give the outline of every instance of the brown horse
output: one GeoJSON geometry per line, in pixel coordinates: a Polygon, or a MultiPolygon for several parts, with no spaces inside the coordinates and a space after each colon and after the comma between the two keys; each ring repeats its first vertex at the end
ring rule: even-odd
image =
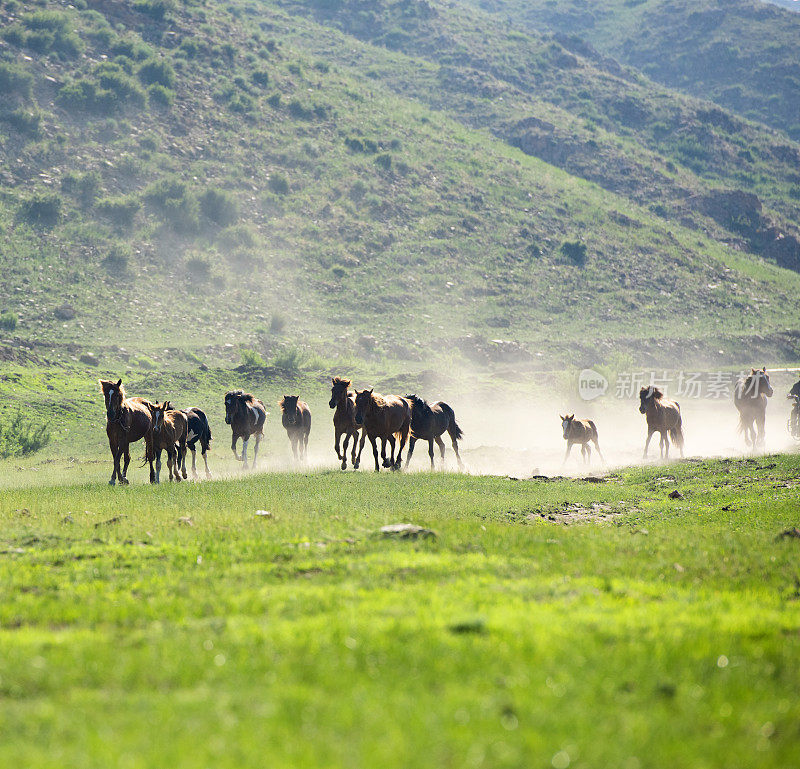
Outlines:
{"type": "Polygon", "coordinates": [[[251,393],[245,393],[241,390],[234,390],[226,393],[224,400],[226,411],[225,422],[232,426],[232,440],[231,447],[237,461],[242,461],[244,470],[248,468],[247,452],[248,442],[252,435],[257,436],[254,448],[253,467],[255,469],[259,445],[263,435],[263,429],[268,414],[262,401],[256,398],[251,393]],[[242,439],[242,453],[241,458],[236,451],[236,442],[241,437],[242,439]]]}
{"type": "Polygon", "coordinates": [[[669,445],[668,433],[680,451],[681,457],[683,456],[684,439],[682,429],[682,421],[679,404],[664,397],[663,393],[656,386],[641,387],[639,412],[646,415],[648,434],[642,458],[646,458],[650,440],[655,432],[660,432],[660,458],[669,459],[669,445]]]}
{"type": "Polygon", "coordinates": [[[294,459],[298,461],[298,447],[299,449],[299,459],[304,460],[306,457],[308,440],[311,427],[311,412],[307,404],[299,400],[299,396],[284,395],[279,405],[282,411],[282,425],[286,429],[292,448],[294,459]]]}
{"type": "Polygon", "coordinates": [[[594,444],[601,461],[606,463],[600,449],[598,439],[598,432],[595,423],[590,420],[576,420],[573,414],[560,417],[562,424],[563,436],[568,444],[562,465],[566,463],[573,444],[580,444],[583,458],[585,463],[589,463],[591,459],[591,449],[590,442],[594,444]]]}
{"type": "Polygon", "coordinates": [[[445,431],[449,434],[457,460],[459,468],[464,468],[459,453],[457,440],[463,437],[463,432],[456,423],[454,411],[448,404],[440,401],[429,405],[424,399],[412,394],[405,397],[411,403],[411,431],[406,462],[406,468],[412,456],[416,440],[420,439],[428,441],[431,469],[434,470],[434,456],[433,443],[436,442],[439,448],[442,462],[444,462],[445,446],[441,436],[445,431]]]}
{"type": "Polygon", "coordinates": [[[366,437],[369,437],[373,450],[376,473],[380,470],[377,445],[378,437],[382,442],[381,457],[385,468],[398,469],[402,468],[402,451],[409,436],[411,419],[411,407],[407,400],[394,395],[382,396],[373,393],[373,389],[360,391],[356,390],[355,405],[355,423],[363,428],[359,449],[359,459],[366,437]],[[401,438],[396,459],[394,454],[396,434],[401,438]],[[391,448],[390,458],[386,458],[386,444],[388,440],[391,448]]]}
{"type": "MultiPolygon", "coordinates": [[[[114,485],[117,479],[122,484],[129,484],[126,475],[130,460],[130,444],[144,438],[146,458],[152,456],[151,446],[152,440],[152,421],[148,406],[149,402],[140,398],[127,398],[121,379],[117,381],[99,380],[104,397],[107,417],[106,429],[114,465],[109,485],[114,485]],[[124,465],[120,470],[120,460],[124,456],[124,465]]],[[[150,483],[156,481],[151,457],[150,460],[150,483]]]]}
{"type": "Polygon", "coordinates": [[[348,444],[352,436],[353,441],[351,459],[354,469],[358,469],[360,456],[357,460],[356,452],[359,435],[359,427],[355,422],[355,393],[348,390],[352,380],[337,377],[332,378],[331,398],[329,402],[329,407],[335,410],[333,417],[335,436],[335,449],[337,456],[341,461],[341,470],[347,469],[347,460],[346,458],[348,444]],[[340,453],[340,439],[343,434],[345,436],[343,448],[340,453]]]}
{"type": "Polygon", "coordinates": [[[734,403],[739,413],[739,432],[744,433],[746,443],[754,450],[759,447],[764,445],[765,437],[765,420],[767,404],[767,398],[773,396],[773,390],[765,366],[761,370],[751,369],[750,375],[740,378],[734,389],[734,403]]]}
{"type": "Polygon", "coordinates": [[[182,411],[172,409],[169,400],[161,404],[148,403],[152,419],[153,427],[152,448],[155,460],[156,474],[156,483],[160,483],[161,455],[162,450],[166,450],[167,458],[168,476],[169,480],[181,481],[180,470],[184,479],[188,478],[185,464],[188,434],[188,416],[182,411]]]}

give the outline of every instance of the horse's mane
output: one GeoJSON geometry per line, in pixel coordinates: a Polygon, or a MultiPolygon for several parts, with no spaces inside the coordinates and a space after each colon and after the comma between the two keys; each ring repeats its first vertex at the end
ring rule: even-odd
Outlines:
{"type": "Polygon", "coordinates": [[[375,406],[380,408],[387,405],[385,398],[381,395],[373,392],[370,395],[371,400],[375,406]]]}
{"type": "Polygon", "coordinates": [[[408,400],[411,401],[412,405],[418,406],[420,407],[424,407],[428,406],[427,401],[426,401],[415,394],[408,394],[404,397],[408,400]]]}
{"type": "Polygon", "coordinates": [[[657,387],[653,386],[647,387],[642,387],[640,391],[640,398],[642,394],[651,394],[654,399],[660,399],[664,397],[664,393],[657,387]]]}
{"type": "Polygon", "coordinates": [[[246,403],[255,404],[255,396],[250,393],[246,393],[240,389],[238,390],[230,391],[228,394],[246,403]]]}
{"type": "MultiPolygon", "coordinates": [[[[287,398],[285,396],[280,399],[279,405],[282,411],[285,411],[285,407],[287,398]]],[[[295,402],[299,401],[299,396],[289,396],[294,399],[295,399],[295,402]]]]}
{"type": "Polygon", "coordinates": [[[332,378],[332,382],[334,386],[338,385],[342,385],[348,388],[351,384],[351,380],[346,378],[337,377],[332,378]]]}

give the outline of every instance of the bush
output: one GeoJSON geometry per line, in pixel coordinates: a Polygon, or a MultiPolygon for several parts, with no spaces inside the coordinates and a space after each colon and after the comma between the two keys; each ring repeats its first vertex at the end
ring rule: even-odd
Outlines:
{"type": "Polygon", "coordinates": [[[33,112],[22,109],[16,109],[16,110],[4,112],[0,115],[0,120],[21,134],[35,136],[39,134],[42,120],[42,114],[38,112],[33,112]]]}
{"type": "Polygon", "coordinates": [[[144,14],[157,21],[163,21],[167,14],[175,10],[176,4],[174,0],[135,0],[132,7],[138,12],[144,14]]]}
{"type": "Polygon", "coordinates": [[[271,314],[270,324],[269,328],[270,332],[277,335],[281,333],[285,327],[287,321],[285,316],[278,312],[271,314]]]}
{"type": "Polygon", "coordinates": [[[147,87],[147,94],[151,104],[155,104],[167,108],[173,105],[175,95],[173,91],[160,84],[156,83],[147,87]]]}
{"type": "Polygon", "coordinates": [[[50,441],[50,432],[46,424],[36,425],[32,419],[23,416],[22,412],[18,411],[16,415],[9,420],[0,421],[0,458],[29,455],[45,447],[50,441]]]}
{"type": "Polygon", "coordinates": [[[53,51],[69,58],[73,58],[82,52],[84,45],[80,38],[72,31],[69,18],[66,14],[54,11],[38,11],[23,17],[22,22],[23,26],[27,32],[20,30],[15,34],[15,44],[22,45],[43,54],[53,51]]]}
{"type": "Polygon", "coordinates": [[[113,198],[107,198],[98,202],[96,207],[98,212],[110,221],[119,229],[130,229],[133,225],[135,217],[141,206],[140,201],[135,197],[131,195],[113,198]]]}
{"type": "Polygon", "coordinates": [[[113,101],[122,104],[130,104],[141,108],[145,102],[145,95],[142,89],[118,64],[109,62],[99,66],[95,73],[100,87],[110,92],[113,96],[113,101]]]}
{"type": "Polygon", "coordinates": [[[260,244],[259,234],[250,226],[245,224],[239,224],[234,226],[228,227],[220,232],[217,237],[217,242],[221,248],[230,251],[238,249],[253,249],[260,244]]]}
{"type": "Polygon", "coordinates": [[[302,351],[295,347],[291,347],[280,351],[276,354],[270,362],[270,365],[288,375],[295,375],[299,373],[306,361],[306,357],[302,351]]]}
{"type": "Polygon", "coordinates": [[[130,247],[125,244],[119,243],[115,243],[111,247],[108,253],[102,261],[103,266],[108,270],[117,274],[126,272],[127,270],[130,258],[130,247]]]}
{"type": "Polygon", "coordinates": [[[167,178],[152,185],[145,191],[145,200],[159,217],[177,232],[187,234],[196,232],[199,226],[199,207],[198,202],[185,183],[179,180],[167,178]]]}
{"type": "Polygon", "coordinates": [[[171,88],[174,86],[175,78],[174,70],[169,62],[165,59],[157,59],[154,57],[143,62],[137,70],[137,74],[140,80],[146,85],[159,84],[167,88],[171,88]]]}
{"type": "Polygon", "coordinates": [[[270,174],[268,181],[268,186],[271,191],[279,195],[287,195],[290,189],[288,179],[277,171],[270,174]]]}
{"type": "Polygon", "coordinates": [[[251,80],[257,85],[262,87],[266,87],[269,83],[269,75],[268,71],[264,70],[255,70],[251,76],[251,80]]]}
{"type": "Polygon", "coordinates": [[[560,248],[560,252],[570,261],[574,264],[579,266],[585,264],[587,250],[586,245],[578,241],[565,241],[560,248]]]}
{"type": "Polygon", "coordinates": [[[28,72],[13,64],[4,62],[0,62],[0,93],[4,97],[15,97],[21,100],[26,100],[32,97],[33,76],[28,72]]]}
{"type": "Polygon", "coordinates": [[[238,218],[238,207],[236,201],[230,193],[218,189],[212,188],[207,190],[200,196],[199,200],[201,212],[205,219],[218,225],[223,227],[235,223],[238,218]]]}
{"type": "Polygon", "coordinates": [[[3,330],[12,332],[16,329],[18,322],[18,317],[13,311],[4,311],[0,316],[0,326],[3,330]]]}
{"type": "Polygon", "coordinates": [[[199,256],[192,256],[186,260],[185,265],[187,271],[192,278],[198,280],[207,280],[210,275],[210,265],[207,260],[199,256]]]}
{"type": "Polygon", "coordinates": [[[381,168],[387,171],[391,170],[392,164],[392,156],[388,153],[383,153],[376,156],[375,161],[381,168]]]}
{"type": "Polygon", "coordinates": [[[111,46],[110,51],[113,56],[125,57],[134,61],[142,61],[153,56],[153,49],[142,41],[134,37],[123,37],[118,40],[111,46]]]}
{"type": "Polygon", "coordinates": [[[249,349],[242,349],[241,356],[242,366],[249,368],[257,368],[262,369],[266,367],[266,362],[261,355],[261,354],[256,351],[249,349]]]}
{"type": "Polygon", "coordinates": [[[21,204],[18,213],[19,219],[31,225],[45,229],[49,229],[57,225],[61,219],[62,211],[62,200],[56,193],[41,193],[33,196],[21,204]]]}

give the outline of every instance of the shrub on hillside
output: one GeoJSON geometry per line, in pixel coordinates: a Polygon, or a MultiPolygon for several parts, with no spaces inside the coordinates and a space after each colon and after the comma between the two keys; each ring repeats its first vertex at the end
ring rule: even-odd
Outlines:
{"type": "Polygon", "coordinates": [[[113,198],[107,198],[98,202],[96,208],[98,212],[112,223],[117,229],[130,229],[133,225],[136,214],[141,207],[141,202],[134,196],[130,195],[113,198]]]}
{"type": "Polygon", "coordinates": [[[73,58],[82,52],[84,46],[82,41],[72,30],[69,18],[66,14],[55,11],[38,11],[22,17],[21,24],[14,24],[3,31],[3,36],[10,44],[21,47],[25,47],[42,54],[53,52],[65,58],[73,58]]]}
{"type": "Polygon", "coordinates": [[[0,421],[0,458],[29,455],[45,447],[50,441],[50,432],[47,424],[36,424],[31,418],[24,416],[22,411],[18,411],[15,416],[0,421]]]}
{"type": "Polygon", "coordinates": [[[290,189],[288,180],[285,176],[278,172],[272,172],[268,179],[268,186],[271,191],[279,195],[287,195],[290,189]]]}
{"type": "Polygon", "coordinates": [[[21,100],[26,100],[32,97],[33,76],[29,73],[18,66],[7,62],[0,62],[0,96],[6,99],[15,98],[21,100]]]}
{"type": "Polygon", "coordinates": [[[167,14],[175,10],[177,6],[174,0],[136,0],[133,4],[133,9],[157,21],[163,21],[167,14]]]}
{"type": "Polygon", "coordinates": [[[8,125],[18,133],[29,136],[37,136],[40,132],[42,117],[42,113],[21,109],[6,111],[0,113],[0,120],[8,125]]]}
{"type": "Polygon", "coordinates": [[[120,274],[126,272],[129,264],[131,253],[130,246],[122,243],[116,243],[111,246],[108,253],[102,261],[103,266],[108,270],[116,274],[120,274]]]}
{"type": "Polygon", "coordinates": [[[199,199],[201,212],[205,219],[218,225],[223,227],[234,224],[238,218],[238,207],[235,198],[229,193],[223,190],[214,188],[210,188],[203,193],[199,199]]]}
{"type": "Polygon", "coordinates": [[[193,256],[186,259],[185,266],[187,271],[192,279],[200,281],[206,281],[210,276],[211,271],[209,262],[201,256],[193,256]]]}
{"type": "Polygon", "coordinates": [[[177,232],[187,234],[196,232],[199,226],[199,205],[197,200],[184,182],[174,178],[167,178],[159,181],[150,186],[145,192],[144,199],[151,207],[156,215],[177,232]]]}
{"type": "Polygon", "coordinates": [[[3,330],[12,332],[16,329],[18,322],[18,317],[13,311],[5,311],[0,314],[0,326],[3,330]]]}
{"type": "Polygon", "coordinates": [[[145,93],[139,84],[128,75],[118,63],[108,62],[100,65],[94,72],[100,87],[110,92],[113,96],[113,100],[120,105],[129,104],[139,107],[143,106],[145,102],[145,93]]]}
{"type": "Polygon", "coordinates": [[[576,265],[581,266],[585,263],[586,259],[587,248],[586,245],[578,241],[564,241],[559,249],[562,255],[566,257],[569,261],[576,265]]]}
{"type": "Polygon", "coordinates": [[[123,57],[135,61],[142,61],[153,56],[153,50],[151,47],[135,37],[123,37],[116,40],[110,49],[110,53],[115,56],[123,57]]]}
{"type": "Polygon", "coordinates": [[[219,246],[226,251],[233,251],[237,249],[254,249],[259,245],[260,239],[258,234],[251,225],[243,224],[238,224],[226,228],[219,233],[216,239],[219,246]]]}
{"type": "Polygon", "coordinates": [[[268,71],[261,69],[259,70],[255,70],[251,75],[251,80],[257,85],[261,87],[265,87],[269,84],[269,80],[270,80],[268,71]]]}
{"type": "Polygon", "coordinates": [[[173,105],[175,96],[174,91],[160,84],[156,83],[148,86],[147,91],[148,98],[151,105],[156,105],[167,108],[173,105]]]}
{"type": "Polygon", "coordinates": [[[160,84],[166,88],[171,88],[174,86],[175,76],[172,66],[166,59],[158,59],[154,57],[143,62],[138,68],[137,73],[140,80],[146,85],[160,84]]]}
{"type": "Polygon", "coordinates": [[[57,225],[61,219],[62,213],[62,200],[56,193],[39,193],[22,202],[18,210],[18,218],[23,221],[33,226],[45,229],[49,229],[57,225]]]}

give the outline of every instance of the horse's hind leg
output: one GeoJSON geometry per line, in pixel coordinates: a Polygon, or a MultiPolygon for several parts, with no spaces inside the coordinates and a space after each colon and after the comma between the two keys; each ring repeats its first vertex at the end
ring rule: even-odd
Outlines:
{"type": "Polygon", "coordinates": [[[756,445],[759,447],[763,447],[765,444],[765,412],[759,414],[756,419],[757,431],[756,445]]]}
{"type": "MultiPolygon", "coordinates": [[[[345,433],[344,441],[341,455],[340,456],[338,446],[340,433],[337,437],[336,446],[337,452],[337,456],[341,461],[341,469],[344,470],[347,466],[347,450],[350,439],[350,433],[345,433]]],[[[355,452],[357,440],[354,440],[352,454],[352,462],[355,463],[355,452]]]]}
{"type": "Polygon", "coordinates": [[[643,459],[646,459],[649,446],[651,440],[656,431],[649,429],[643,453],[643,459]]]}
{"type": "Polygon", "coordinates": [[[662,458],[668,461],[669,457],[669,449],[670,445],[668,437],[666,431],[661,434],[660,448],[662,449],[662,458]]]}
{"type": "Polygon", "coordinates": [[[428,450],[430,460],[431,470],[435,470],[434,453],[434,442],[432,438],[428,440],[429,452],[428,450]]]}
{"type": "Polygon", "coordinates": [[[591,458],[591,449],[589,443],[584,443],[581,447],[581,451],[585,464],[590,464],[591,458]]]}
{"type": "Polygon", "coordinates": [[[260,443],[263,436],[259,432],[256,436],[254,448],[254,454],[253,458],[252,469],[255,470],[258,453],[260,443]]]}
{"type": "Polygon", "coordinates": [[[452,432],[450,433],[452,446],[456,456],[459,469],[463,469],[463,463],[460,457],[457,440],[454,436],[452,432]]]}
{"type": "Polygon", "coordinates": [[[566,464],[573,445],[572,442],[567,441],[567,446],[562,464],[562,468],[566,464]]]}
{"type": "Polygon", "coordinates": [[[596,450],[599,456],[602,463],[606,465],[606,462],[602,453],[600,449],[598,440],[596,437],[593,441],[596,450]]]}
{"type": "Polygon", "coordinates": [[[395,439],[393,435],[381,438],[382,443],[381,458],[383,467],[387,468],[391,468],[394,463],[395,439]],[[386,451],[387,441],[390,447],[390,457],[387,458],[386,451]]]}
{"type": "Polygon", "coordinates": [[[182,478],[186,480],[188,476],[186,468],[186,462],[187,444],[185,440],[181,440],[179,443],[179,448],[180,452],[179,456],[180,458],[182,478]]]}
{"type": "Polygon", "coordinates": [[[355,442],[353,449],[353,465],[354,469],[359,469],[361,455],[363,451],[364,446],[366,439],[366,433],[362,431],[361,436],[359,443],[358,453],[356,457],[355,450],[355,442]]]}
{"type": "Polygon", "coordinates": [[[204,463],[205,467],[205,471],[207,479],[211,479],[212,475],[208,466],[207,459],[207,448],[201,445],[201,453],[204,463]]]}
{"type": "Polygon", "coordinates": [[[194,479],[197,479],[198,477],[196,470],[196,450],[195,446],[191,444],[187,444],[188,448],[192,453],[192,474],[194,479]]]}
{"type": "Polygon", "coordinates": [[[117,477],[121,480],[121,475],[119,468],[120,459],[122,451],[121,447],[112,445],[110,444],[113,465],[112,470],[112,475],[108,485],[115,485],[117,477]]]}

